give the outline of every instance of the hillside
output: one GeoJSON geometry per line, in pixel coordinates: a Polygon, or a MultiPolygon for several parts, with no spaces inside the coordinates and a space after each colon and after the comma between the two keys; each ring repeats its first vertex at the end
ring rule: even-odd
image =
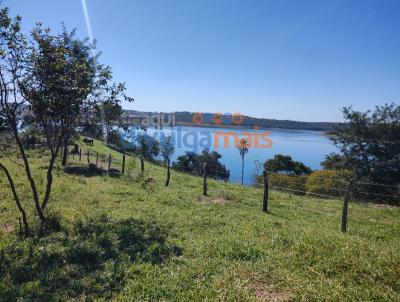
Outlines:
{"type": "MultiPolygon", "coordinates": [[[[374,301],[400,301],[400,212],[398,208],[354,203],[350,205],[348,234],[340,233],[341,200],[323,200],[271,191],[269,205],[270,213],[266,214],[261,211],[263,192],[259,189],[209,180],[209,197],[202,197],[202,179],[173,172],[169,188],[164,186],[165,168],[145,162],[145,175],[138,175],[139,165],[137,159],[127,159],[127,173],[133,171],[133,177],[100,175],[87,167],[86,156],[81,160],[69,158],[68,169],[57,166],[52,197],[47,210],[60,216],[63,230],[42,239],[25,239],[18,243],[15,232],[18,228],[17,213],[10,191],[2,174],[0,192],[0,297],[6,300],[84,300],[93,298],[117,301],[374,301]],[[99,260],[88,267],[94,257],[99,260]],[[79,218],[83,222],[73,225],[79,218]]],[[[110,151],[116,168],[120,167],[122,155],[96,140],[92,148],[81,143],[82,149],[100,153],[100,165],[105,167],[107,163],[101,161],[110,151]]],[[[21,164],[2,158],[17,178],[18,191],[25,192],[24,204],[28,205],[30,198],[21,164]]],[[[45,179],[43,163],[38,153],[31,153],[35,177],[45,179]]]]}
{"type": "MultiPolygon", "coordinates": [[[[309,122],[301,121],[283,120],[262,118],[258,118],[247,116],[243,116],[243,121],[239,126],[241,127],[252,128],[256,127],[268,129],[281,129],[300,130],[323,131],[331,132],[338,123],[328,122],[309,122]]],[[[199,126],[193,122],[193,112],[182,111],[178,112],[174,112],[176,125],[199,126]]],[[[213,119],[214,113],[203,113],[203,126],[216,126],[216,125],[213,119]]],[[[233,124],[231,115],[224,114],[222,118],[222,122],[220,126],[229,127],[238,127],[233,124]]],[[[144,112],[132,110],[124,110],[129,115],[139,116],[154,115],[158,113],[154,112],[144,112]]]]}

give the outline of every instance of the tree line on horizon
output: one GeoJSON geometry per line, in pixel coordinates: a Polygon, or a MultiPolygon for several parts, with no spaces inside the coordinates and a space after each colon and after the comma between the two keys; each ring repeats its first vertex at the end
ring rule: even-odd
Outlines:
{"type": "MultiPolygon", "coordinates": [[[[288,120],[271,119],[263,118],[257,118],[243,115],[243,121],[239,124],[232,123],[232,114],[222,114],[221,119],[221,126],[244,127],[254,127],[270,129],[276,129],[303,130],[332,132],[339,123],[329,122],[307,122],[288,120]]],[[[175,121],[177,125],[198,125],[193,120],[194,112],[184,111],[171,112],[175,115],[175,121]]],[[[211,126],[216,125],[214,119],[215,113],[202,113],[202,119],[203,117],[202,125],[207,126],[211,126]]],[[[156,114],[159,112],[150,112],[131,110],[123,110],[128,114],[133,114],[139,116],[156,114]]]]}

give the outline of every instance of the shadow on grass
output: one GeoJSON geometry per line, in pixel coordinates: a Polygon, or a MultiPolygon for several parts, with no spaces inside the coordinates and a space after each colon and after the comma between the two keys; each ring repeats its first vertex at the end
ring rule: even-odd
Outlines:
{"type": "Polygon", "coordinates": [[[124,285],[126,272],[130,265],[136,263],[151,263],[155,265],[160,264],[169,257],[181,253],[180,249],[168,242],[166,230],[154,224],[132,219],[115,221],[105,216],[99,218],[76,222],[71,230],[62,229],[43,236],[36,235],[26,238],[18,238],[0,251],[0,297],[6,301],[28,300],[41,301],[87,300],[99,298],[110,299],[117,292],[123,289],[124,285]]]}
{"type": "Polygon", "coordinates": [[[121,176],[121,172],[117,169],[110,169],[109,173],[93,164],[89,164],[88,166],[69,166],[64,168],[64,172],[71,175],[89,177],[99,176],[106,175],[117,178],[121,176]]]}
{"type": "Polygon", "coordinates": [[[102,169],[93,164],[89,164],[88,166],[68,166],[64,168],[64,172],[71,175],[81,176],[90,177],[102,175],[104,172],[102,169]]]}

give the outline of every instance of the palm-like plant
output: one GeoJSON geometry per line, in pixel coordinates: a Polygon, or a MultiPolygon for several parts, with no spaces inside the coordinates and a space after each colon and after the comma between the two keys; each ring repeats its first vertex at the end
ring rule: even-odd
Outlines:
{"type": "Polygon", "coordinates": [[[241,182],[243,186],[244,170],[244,158],[247,153],[248,153],[250,145],[246,139],[242,138],[236,146],[239,151],[242,158],[242,173],[241,182]]]}

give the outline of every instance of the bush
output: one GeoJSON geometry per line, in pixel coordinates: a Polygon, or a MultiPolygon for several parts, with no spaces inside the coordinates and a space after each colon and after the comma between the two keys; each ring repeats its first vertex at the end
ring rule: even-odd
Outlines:
{"type": "Polygon", "coordinates": [[[291,190],[296,190],[291,192],[298,194],[302,194],[302,192],[298,192],[296,191],[301,191],[305,192],[306,191],[305,186],[306,180],[307,182],[307,177],[301,176],[293,176],[277,174],[269,174],[268,178],[269,180],[269,185],[272,187],[278,187],[285,188],[291,190]]]}
{"type": "Polygon", "coordinates": [[[305,166],[302,162],[294,161],[291,156],[287,156],[280,154],[278,154],[273,157],[275,158],[265,161],[264,166],[264,170],[270,172],[274,172],[287,175],[307,175],[312,172],[311,168],[305,166]]]}
{"type": "Polygon", "coordinates": [[[225,165],[220,162],[221,156],[218,152],[214,151],[209,151],[208,149],[204,149],[201,154],[196,154],[192,152],[186,152],[186,154],[178,157],[176,162],[173,163],[172,167],[177,170],[180,171],[196,175],[203,175],[204,171],[203,165],[205,161],[208,167],[206,168],[208,177],[210,177],[219,180],[228,181],[230,176],[230,172],[225,165]]]}
{"type": "Polygon", "coordinates": [[[320,194],[332,196],[343,196],[345,193],[346,188],[347,190],[347,185],[345,181],[347,174],[343,172],[339,172],[332,170],[319,170],[310,174],[305,185],[307,192],[320,194]]]}
{"type": "MultiPolygon", "coordinates": [[[[276,189],[289,189],[290,192],[296,194],[302,194],[306,191],[305,184],[308,178],[304,176],[292,176],[280,174],[273,173],[269,173],[268,176],[269,185],[271,188],[276,187],[276,189]]],[[[263,187],[264,179],[262,174],[257,176],[253,176],[254,180],[254,185],[259,188],[263,187]]]]}

